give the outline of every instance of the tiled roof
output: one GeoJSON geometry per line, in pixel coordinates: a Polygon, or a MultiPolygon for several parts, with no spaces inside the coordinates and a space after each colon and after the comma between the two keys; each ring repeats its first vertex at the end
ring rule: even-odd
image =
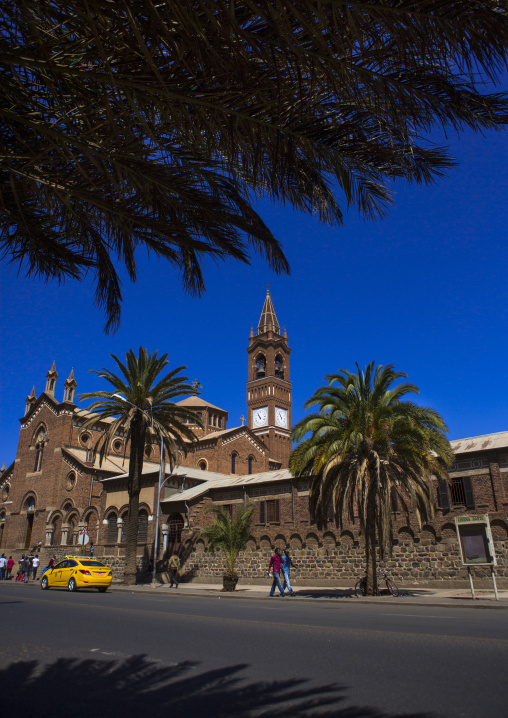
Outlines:
{"type": "Polygon", "coordinates": [[[212,404],[197,396],[191,396],[176,403],[181,406],[194,407],[207,407],[221,411],[227,413],[225,410],[218,407],[212,404]]]}
{"type": "Polygon", "coordinates": [[[473,437],[454,440],[450,441],[454,453],[463,453],[477,451],[505,448],[508,448],[508,431],[489,434],[473,437]]]}

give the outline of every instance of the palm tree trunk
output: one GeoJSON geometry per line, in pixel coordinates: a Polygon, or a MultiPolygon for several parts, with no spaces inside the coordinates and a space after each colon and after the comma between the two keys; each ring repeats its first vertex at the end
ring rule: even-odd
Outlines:
{"type": "Polygon", "coordinates": [[[376,544],[376,495],[374,491],[370,491],[367,506],[367,513],[365,530],[366,552],[366,594],[373,596],[378,594],[377,575],[376,544]]]}
{"type": "Polygon", "coordinates": [[[128,487],[129,501],[128,518],[125,552],[124,585],[132,585],[136,584],[137,569],[136,565],[137,541],[139,518],[139,497],[141,486],[141,480],[145,439],[145,420],[132,420],[131,429],[131,438],[128,487]]]}

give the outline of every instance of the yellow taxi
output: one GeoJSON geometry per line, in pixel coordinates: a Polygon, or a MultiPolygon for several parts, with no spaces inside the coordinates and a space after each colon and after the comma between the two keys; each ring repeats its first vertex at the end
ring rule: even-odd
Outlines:
{"type": "Polygon", "coordinates": [[[110,586],[112,582],[112,571],[107,565],[93,558],[83,557],[72,557],[66,556],[64,560],[45,570],[41,576],[41,589],[46,590],[52,587],[64,587],[73,593],[80,588],[96,588],[101,592],[105,592],[110,586]]]}

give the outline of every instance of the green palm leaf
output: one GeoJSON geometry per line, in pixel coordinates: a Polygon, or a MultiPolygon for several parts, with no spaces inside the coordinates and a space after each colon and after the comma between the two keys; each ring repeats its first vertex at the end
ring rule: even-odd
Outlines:
{"type": "Polygon", "coordinates": [[[187,367],[179,367],[161,377],[160,375],[168,365],[167,354],[158,357],[156,352],[149,354],[145,348],[140,346],[137,357],[131,348],[127,353],[125,363],[113,355],[119,375],[107,369],[91,370],[110,384],[114,391],[97,391],[80,395],[80,400],[95,400],[88,407],[89,415],[83,426],[102,430],[93,449],[94,455],[98,454],[100,463],[107,457],[116,434],[121,430],[129,447],[128,493],[129,497],[128,522],[125,549],[125,565],[124,582],[129,585],[136,583],[136,550],[138,529],[139,499],[145,447],[151,447],[153,442],[163,442],[170,473],[179,464],[181,451],[185,456],[188,448],[197,438],[186,422],[202,427],[200,417],[190,410],[175,403],[177,399],[192,394],[192,385],[188,384],[188,378],[179,374],[187,367]],[[114,419],[110,423],[104,419],[114,419]]]}
{"type": "Polygon", "coordinates": [[[376,557],[376,542],[378,542],[380,559],[391,551],[392,533],[392,498],[397,495],[409,524],[411,511],[418,522],[430,521],[434,513],[434,500],[431,476],[443,481],[448,480],[446,466],[453,462],[453,453],[445,434],[447,427],[438,412],[404,399],[405,395],[420,393],[415,385],[405,382],[393,386],[394,382],[407,377],[404,373],[396,372],[393,366],[376,366],[372,362],[362,371],[357,364],[356,374],[343,369],[326,377],[328,385],[317,389],[305,406],[319,409],[303,419],[293,428],[293,439],[299,442],[290,459],[290,468],[296,477],[313,476],[310,494],[310,509],[321,529],[326,524],[328,508],[331,504],[338,524],[342,528],[344,517],[354,523],[357,517],[365,540],[367,568],[367,592],[377,593],[376,557]]]}
{"type": "Polygon", "coordinates": [[[353,207],[368,218],[382,217],[391,201],[390,180],[430,183],[455,163],[446,148],[433,146],[426,138],[433,125],[478,131],[503,128],[508,119],[507,96],[483,89],[498,79],[507,59],[508,13],[499,0],[359,0],[355,1],[278,0],[258,4],[249,0],[142,0],[41,2],[37,0],[0,0],[0,70],[3,76],[0,109],[2,168],[0,187],[0,239],[4,256],[41,279],[80,279],[90,272],[96,279],[96,302],[107,311],[108,329],[118,326],[122,294],[117,264],[123,264],[131,280],[136,278],[136,253],[141,247],[167,260],[180,274],[185,288],[199,295],[205,288],[202,266],[204,259],[248,261],[253,251],[261,254],[276,273],[290,271],[281,247],[253,206],[263,196],[313,214],[332,226],[342,223],[344,211],[353,207]]]}

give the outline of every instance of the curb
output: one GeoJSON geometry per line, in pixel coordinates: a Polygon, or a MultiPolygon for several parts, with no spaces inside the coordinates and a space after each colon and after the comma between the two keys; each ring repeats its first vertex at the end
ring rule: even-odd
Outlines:
{"type": "MultiPolygon", "coordinates": [[[[328,604],[343,605],[344,601],[347,605],[352,603],[356,604],[379,605],[396,605],[426,607],[485,609],[508,610],[508,602],[504,604],[494,601],[487,603],[478,598],[475,602],[471,599],[453,599],[458,603],[448,603],[436,601],[406,601],[391,597],[383,597],[367,599],[363,598],[315,598],[300,596],[296,593],[297,603],[321,604],[324,603],[328,604]]],[[[192,593],[183,591],[171,593],[167,592],[168,597],[178,595],[182,596],[203,598],[215,598],[231,600],[235,599],[244,600],[270,600],[270,596],[248,595],[243,595],[227,592],[213,595],[206,593],[207,589],[203,589],[200,593],[192,593]]],[[[112,592],[149,595],[154,595],[154,589],[133,589],[112,586],[107,590],[112,592]]]]}

